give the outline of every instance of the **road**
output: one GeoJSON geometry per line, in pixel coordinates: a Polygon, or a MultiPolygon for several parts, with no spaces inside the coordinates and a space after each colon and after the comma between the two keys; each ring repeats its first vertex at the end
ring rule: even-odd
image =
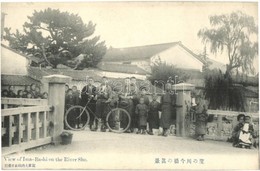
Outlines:
{"type": "Polygon", "coordinates": [[[186,169],[192,168],[197,169],[255,169],[259,168],[259,154],[257,149],[246,149],[234,148],[230,143],[218,141],[207,140],[203,142],[188,138],[184,138],[173,136],[164,137],[155,135],[141,135],[125,133],[120,134],[105,132],[78,131],[80,132],[73,132],[73,140],[71,145],[50,145],[34,149],[18,154],[17,155],[25,156],[33,158],[38,157],[40,162],[36,162],[38,168],[57,168],[70,169],[74,168],[103,169],[109,168],[118,169],[186,169]],[[48,158],[55,158],[55,161],[48,162],[40,161],[41,159],[52,160],[48,158]],[[178,159],[180,163],[175,163],[178,159]]]}

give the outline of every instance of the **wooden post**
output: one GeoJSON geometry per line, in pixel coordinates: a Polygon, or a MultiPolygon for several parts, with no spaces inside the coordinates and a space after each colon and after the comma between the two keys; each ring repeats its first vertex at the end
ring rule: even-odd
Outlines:
{"type": "Polygon", "coordinates": [[[49,95],[48,100],[48,104],[54,107],[54,110],[51,114],[50,112],[51,121],[52,121],[54,125],[53,136],[52,134],[53,139],[53,143],[56,145],[60,143],[61,141],[60,134],[62,133],[64,126],[64,117],[65,97],[65,84],[71,81],[71,77],[66,76],[62,75],[52,75],[48,76],[44,76],[43,78],[43,82],[47,82],[49,84],[48,88],[49,87],[48,93],[49,95]]]}
{"type": "Polygon", "coordinates": [[[184,137],[189,135],[189,126],[187,126],[190,122],[186,120],[187,116],[185,115],[189,114],[187,110],[191,105],[191,90],[195,88],[195,86],[191,84],[184,83],[180,83],[173,86],[173,89],[176,90],[177,94],[176,99],[177,110],[176,123],[176,136],[184,137]]]}

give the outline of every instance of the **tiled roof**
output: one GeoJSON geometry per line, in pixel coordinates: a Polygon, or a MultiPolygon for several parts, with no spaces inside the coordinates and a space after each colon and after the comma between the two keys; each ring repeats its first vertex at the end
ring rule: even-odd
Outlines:
{"type": "Polygon", "coordinates": [[[33,83],[37,84],[41,83],[40,82],[28,76],[22,75],[1,75],[1,85],[4,86],[9,85],[20,86],[29,85],[33,83]]]}
{"type": "Polygon", "coordinates": [[[103,61],[115,61],[119,60],[122,61],[126,61],[136,59],[146,59],[151,57],[163,51],[179,44],[181,43],[179,42],[171,42],[173,43],[168,43],[151,45],[139,46],[135,47],[119,48],[112,48],[108,49],[104,57],[103,56],[103,61]]]}
{"type": "Polygon", "coordinates": [[[29,67],[28,70],[28,75],[33,78],[37,80],[41,80],[43,76],[46,76],[55,74],[64,75],[72,77],[73,80],[80,81],[85,81],[87,76],[89,77],[100,78],[101,78],[97,73],[96,75],[95,70],[82,70],[64,69],[53,69],[45,68],[33,67],[29,67]]]}
{"type": "Polygon", "coordinates": [[[139,46],[135,47],[119,48],[112,48],[108,49],[105,55],[102,60],[105,61],[126,61],[140,59],[146,59],[150,58],[155,55],[172,47],[177,46],[177,45],[181,47],[189,53],[194,57],[200,61],[204,63],[205,61],[200,57],[194,53],[180,42],[173,42],[169,43],[157,44],[151,45],[139,46]]]}
{"type": "Polygon", "coordinates": [[[117,64],[102,62],[98,64],[98,68],[104,71],[116,72],[127,73],[136,74],[140,74],[144,75],[149,73],[136,65],[126,64],[120,64],[122,65],[117,64]]]}

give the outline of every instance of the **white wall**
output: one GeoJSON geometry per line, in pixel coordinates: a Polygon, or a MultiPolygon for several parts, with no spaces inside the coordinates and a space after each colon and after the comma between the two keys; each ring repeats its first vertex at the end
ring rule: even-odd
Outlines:
{"type": "Polygon", "coordinates": [[[97,72],[99,73],[95,73],[101,76],[106,76],[112,78],[120,78],[133,77],[133,76],[137,78],[138,79],[142,80],[146,80],[146,75],[133,74],[125,73],[114,72],[102,71],[97,72]]]}
{"type": "Polygon", "coordinates": [[[163,62],[165,62],[170,65],[176,65],[176,67],[186,69],[197,69],[201,71],[202,71],[203,63],[201,62],[185,50],[181,47],[179,46],[175,46],[162,52],[158,54],[157,54],[151,58],[151,62],[153,63],[158,57],[159,55],[163,62]]]}
{"type": "Polygon", "coordinates": [[[29,63],[29,60],[26,58],[6,48],[2,46],[1,47],[1,74],[10,75],[27,75],[27,67],[29,63]]]}

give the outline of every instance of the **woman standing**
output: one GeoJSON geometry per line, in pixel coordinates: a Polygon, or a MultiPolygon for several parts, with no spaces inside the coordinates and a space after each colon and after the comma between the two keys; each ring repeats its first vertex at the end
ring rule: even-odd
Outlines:
{"type": "Polygon", "coordinates": [[[202,104],[201,99],[200,95],[199,97],[198,95],[196,98],[196,104],[197,104],[195,108],[196,114],[196,122],[195,133],[197,136],[197,140],[202,141],[204,140],[204,135],[206,134],[207,126],[206,128],[208,116],[207,112],[207,108],[205,104],[202,104]]]}
{"type": "Polygon", "coordinates": [[[174,105],[176,101],[175,95],[171,94],[171,84],[169,83],[167,83],[165,87],[166,91],[164,95],[161,98],[161,106],[162,112],[161,117],[160,124],[163,129],[163,136],[167,137],[168,136],[167,134],[168,130],[174,119],[176,115],[176,111],[174,109],[174,105]]]}

